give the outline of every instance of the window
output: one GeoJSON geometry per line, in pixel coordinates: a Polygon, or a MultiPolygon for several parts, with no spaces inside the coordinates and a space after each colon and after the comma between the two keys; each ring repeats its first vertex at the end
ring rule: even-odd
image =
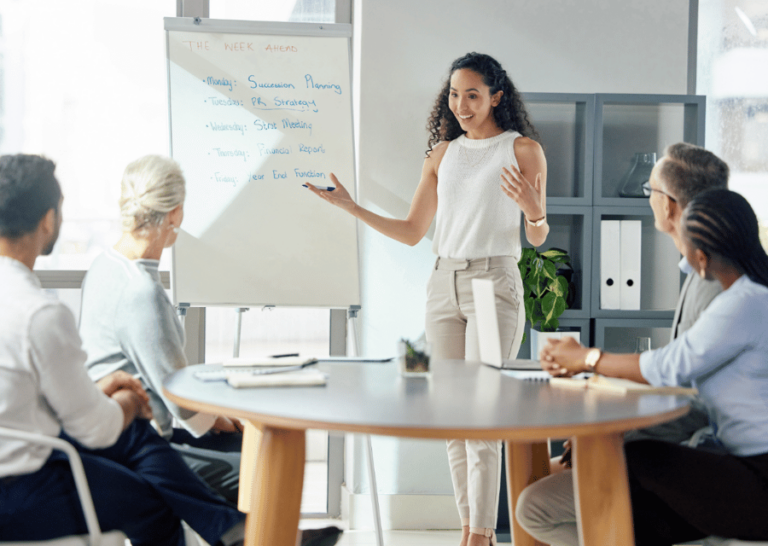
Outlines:
{"type": "Polygon", "coordinates": [[[336,0],[286,0],[279,2],[254,2],[250,0],[210,0],[210,17],[216,19],[258,20],[262,21],[335,23],[336,0]]]}
{"type": "Polygon", "coordinates": [[[17,0],[0,3],[3,28],[2,103],[5,116],[1,117],[4,137],[0,141],[0,153],[41,153],[54,160],[65,197],[63,210],[64,220],[59,243],[51,256],[37,261],[37,269],[85,270],[101,251],[115,242],[119,235],[119,187],[122,170],[129,161],[148,153],[168,154],[166,69],[163,17],[176,15],[176,0],[81,0],[76,4],[54,0],[17,0]]]}
{"type": "Polygon", "coordinates": [[[760,222],[762,244],[768,249],[768,70],[768,3],[762,0],[708,0],[699,3],[698,65],[698,94],[707,94],[707,114],[706,137],[707,147],[727,162],[731,168],[730,188],[746,197],[754,209],[760,222]]]}

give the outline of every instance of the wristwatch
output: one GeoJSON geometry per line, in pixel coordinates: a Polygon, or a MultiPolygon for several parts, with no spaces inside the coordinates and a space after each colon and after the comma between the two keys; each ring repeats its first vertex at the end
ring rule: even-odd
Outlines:
{"type": "Polygon", "coordinates": [[[585,363],[586,371],[591,373],[595,373],[595,368],[602,355],[601,349],[597,348],[591,348],[587,353],[585,359],[585,363]]]}
{"type": "Polygon", "coordinates": [[[538,227],[542,225],[546,222],[546,216],[543,217],[537,220],[533,221],[529,220],[526,216],[525,219],[526,223],[532,227],[538,227]]]}

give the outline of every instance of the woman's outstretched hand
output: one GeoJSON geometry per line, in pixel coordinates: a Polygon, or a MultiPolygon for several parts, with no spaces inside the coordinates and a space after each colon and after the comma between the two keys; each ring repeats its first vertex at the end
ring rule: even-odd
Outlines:
{"type": "Polygon", "coordinates": [[[517,204],[528,220],[535,221],[544,217],[545,213],[543,205],[541,182],[541,173],[537,174],[535,181],[532,185],[516,166],[510,164],[510,169],[504,168],[501,177],[503,182],[501,187],[505,194],[517,203],[517,204]]]}
{"type": "Polygon", "coordinates": [[[309,183],[306,184],[307,188],[313,193],[330,203],[337,206],[350,213],[353,213],[357,205],[351,197],[349,193],[339,181],[333,173],[330,173],[330,177],[335,186],[334,191],[322,190],[309,183]]]}

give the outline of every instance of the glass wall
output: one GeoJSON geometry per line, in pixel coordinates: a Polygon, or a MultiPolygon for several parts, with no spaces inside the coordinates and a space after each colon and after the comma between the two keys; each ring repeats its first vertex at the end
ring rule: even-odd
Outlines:
{"type": "Polygon", "coordinates": [[[761,236],[764,246],[768,249],[768,3],[764,0],[699,0],[699,15],[697,93],[707,95],[707,114],[706,137],[707,147],[726,161],[731,169],[730,187],[747,197],[761,222],[761,236]]]}

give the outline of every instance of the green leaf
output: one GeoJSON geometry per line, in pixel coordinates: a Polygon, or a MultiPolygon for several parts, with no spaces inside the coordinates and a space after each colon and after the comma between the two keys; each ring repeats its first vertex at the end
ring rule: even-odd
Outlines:
{"type": "Polygon", "coordinates": [[[560,317],[566,309],[566,303],[564,297],[556,297],[555,302],[554,310],[553,314],[554,318],[560,317]]]}
{"type": "Polygon", "coordinates": [[[548,278],[554,280],[557,275],[557,267],[552,261],[548,260],[543,260],[543,275],[548,278]]]}
{"type": "Polygon", "coordinates": [[[549,291],[541,300],[541,306],[545,321],[549,321],[553,316],[555,308],[555,303],[557,299],[557,295],[549,291]]]}
{"type": "Polygon", "coordinates": [[[527,335],[524,331],[523,336],[521,340],[521,346],[526,340],[527,335]]]}
{"type": "Polygon", "coordinates": [[[543,323],[542,324],[542,330],[545,331],[556,331],[559,326],[559,322],[557,318],[552,318],[552,319],[543,323]]]}
{"type": "Polygon", "coordinates": [[[541,253],[540,255],[549,259],[552,259],[556,257],[568,257],[567,252],[561,249],[553,248],[541,253]]]}
{"type": "Polygon", "coordinates": [[[551,281],[548,286],[548,290],[554,293],[558,296],[564,298],[567,296],[568,288],[568,284],[565,278],[561,276],[557,276],[555,280],[551,281]]]}

